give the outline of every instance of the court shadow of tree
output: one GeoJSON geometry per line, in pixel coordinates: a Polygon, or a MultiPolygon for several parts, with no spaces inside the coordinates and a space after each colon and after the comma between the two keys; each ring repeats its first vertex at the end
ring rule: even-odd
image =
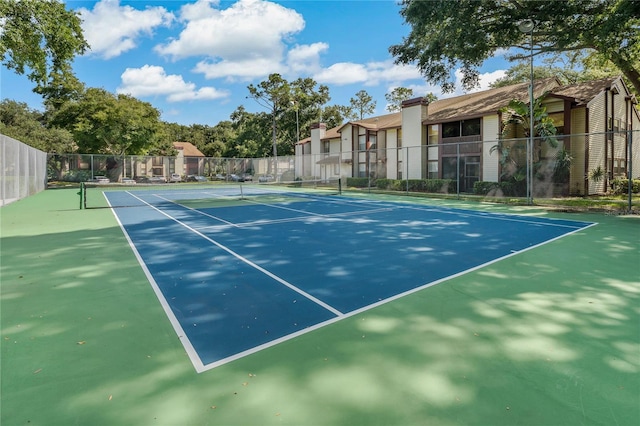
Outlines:
{"type": "MultiPolygon", "coordinates": [[[[638,305],[640,294],[637,270],[633,266],[638,254],[637,228],[631,228],[613,236],[605,226],[555,243],[543,250],[530,252],[388,304],[234,363],[236,370],[254,372],[258,378],[246,392],[244,414],[252,420],[271,424],[274,411],[292,424],[633,424],[640,416],[637,405],[638,385],[638,305]],[[586,240],[592,249],[584,250],[586,240]]],[[[223,420],[234,421],[231,414],[223,420]]]]}
{"type": "MultiPolygon", "coordinates": [[[[2,306],[2,366],[3,424],[69,424],[72,419],[82,419],[81,423],[104,424],[104,415],[118,409],[103,406],[114,393],[105,384],[117,377],[124,378],[157,368],[159,362],[168,352],[176,362],[187,359],[143,272],[133,256],[118,226],[95,229],[6,237],[2,238],[2,292],[0,299],[2,306]],[[76,400],[91,400],[99,409],[89,410],[76,400]]],[[[161,371],[166,369],[166,362],[161,362],[161,371]]]]}
{"type": "MultiPolygon", "coordinates": [[[[3,423],[45,424],[293,424],[297,425],[342,424],[632,424],[640,415],[635,404],[638,393],[638,275],[631,267],[638,256],[637,228],[596,228],[432,287],[201,374],[195,372],[118,226],[101,229],[3,239],[2,328],[3,423]]],[[[161,223],[151,224],[150,239],[163,229],[161,223]]]]}

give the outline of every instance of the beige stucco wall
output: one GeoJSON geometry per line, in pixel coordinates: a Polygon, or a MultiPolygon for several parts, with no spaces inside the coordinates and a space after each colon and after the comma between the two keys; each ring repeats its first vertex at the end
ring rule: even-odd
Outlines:
{"type": "Polygon", "coordinates": [[[426,155],[426,150],[416,148],[426,144],[426,139],[425,128],[422,124],[422,118],[424,115],[424,110],[428,107],[424,105],[419,104],[408,107],[402,109],[403,148],[408,148],[408,157],[406,167],[408,167],[408,179],[418,179],[422,178],[422,169],[426,155]]]}
{"type": "Polygon", "coordinates": [[[584,195],[585,171],[585,154],[588,141],[584,134],[586,131],[586,108],[580,108],[578,109],[573,109],[571,113],[571,124],[572,126],[571,133],[577,135],[571,137],[570,144],[570,152],[573,158],[571,165],[570,176],[570,183],[569,192],[573,195],[584,195]]]}
{"type": "Polygon", "coordinates": [[[494,150],[491,153],[493,147],[498,143],[500,125],[498,115],[489,116],[483,117],[482,122],[483,147],[482,150],[482,170],[481,181],[498,182],[499,178],[499,150],[494,150]]]}

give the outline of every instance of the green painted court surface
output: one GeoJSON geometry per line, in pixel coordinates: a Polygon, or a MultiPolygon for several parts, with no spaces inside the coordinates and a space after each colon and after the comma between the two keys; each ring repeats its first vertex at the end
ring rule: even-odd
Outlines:
{"type": "MultiPolygon", "coordinates": [[[[77,190],[51,190],[0,208],[1,314],[1,366],[0,425],[443,425],[636,425],[640,423],[640,217],[618,217],[595,213],[561,214],[540,209],[445,201],[422,201],[428,204],[594,222],[598,225],[517,255],[200,374],[196,373],[110,210],[78,210],[77,190]]],[[[371,262],[384,262],[384,255],[371,262]]]]}

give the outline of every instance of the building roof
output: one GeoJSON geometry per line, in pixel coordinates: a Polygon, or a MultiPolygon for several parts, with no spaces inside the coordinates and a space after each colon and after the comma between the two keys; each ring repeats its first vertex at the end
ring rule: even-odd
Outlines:
{"type": "MultiPolygon", "coordinates": [[[[529,82],[517,84],[481,91],[431,102],[427,106],[427,114],[422,124],[435,124],[450,121],[481,117],[488,115],[498,114],[513,98],[529,103],[529,82]]],[[[612,77],[580,83],[562,86],[556,77],[536,80],[534,84],[534,96],[539,97],[545,94],[562,98],[569,99],[579,105],[585,104],[592,100],[598,93],[609,88],[617,81],[623,82],[619,77],[612,77]]],[[[327,130],[321,140],[339,139],[341,131],[349,124],[366,128],[372,130],[379,130],[393,128],[401,128],[403,115],[399,112],[349,122],[337,127],[327,130]]],[[[309,143],[311,139],[307,138],[300,141],[300,144],[309,143]]]]}
{"type": "Polygon", "coordinates": [[[619,79],[619,77],[611,77],[602,79],[590,81],[559,87],[554,89],[551,94],[561,97],[571,99],[578,105],[585,105],[601,92],[611,87],[613,83],[619,79]]]}
{"type": "Polygon", "coordinates": [[[325,140],[332,139],[340,138],[340,134],[339,129],[341,129],[341,126],[339,126],[326,130],[325,134],[321,139],[321,140],[325,140]]]}
{"type": "Polygon", "coordinates": [[[400,112],[396,112],[380,116],[350,122],[350,124],[357,125],[369,129],[379,130],[384,129],[393,128],[397,128],[401,127],[402,123],[402,118],[400,112]]]}
{"type": "MultiPolygon", "coordinates": [[[[496,114],[512,100],[517,99],[528,103],[529,93],[529,82],[506,86],[435,101],[431,103],[427,106],[427,116],[423,121],[424,124],[434,124],[454,120],[479,117],[487,115],[496,114]]],[[[537,97],[560,86],[559,81],[554,77],[536,80],[534,87],[534,95],[537,97]]]]}
{"type": "Polygon", "coordinates": [[[200,151],[192,144],[188,142],[173,142],[173,145],[176,150],[183,152],[183,157],[205,157],[205,155],[200,151]]]}

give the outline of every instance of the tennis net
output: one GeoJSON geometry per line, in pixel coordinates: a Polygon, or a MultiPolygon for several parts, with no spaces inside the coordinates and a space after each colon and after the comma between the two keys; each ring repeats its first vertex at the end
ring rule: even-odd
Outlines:
{"type": "Polygon", "coordinates": [[[269,204],[284,203],[313,199],[317,197],[337,195],[341,195],[341,180],[336,178],[331,180],[305,180],[286,182],[223,182],[215,181],[199,182],[161,183],[155,184],[130,182],[126,183],[101,183],[87,182],[82,184],[80,193],[80,208],[90,209],[95,208],[112,208],[162,205],[164,203],[180,204],[191,208],[211,208],[241,205],[248,205],[256,202],[269,204]]]}

